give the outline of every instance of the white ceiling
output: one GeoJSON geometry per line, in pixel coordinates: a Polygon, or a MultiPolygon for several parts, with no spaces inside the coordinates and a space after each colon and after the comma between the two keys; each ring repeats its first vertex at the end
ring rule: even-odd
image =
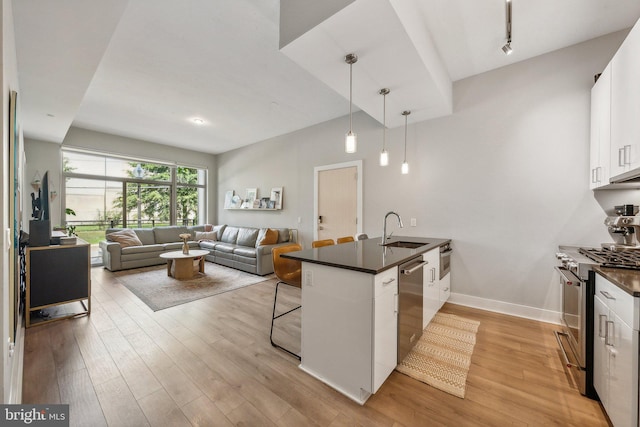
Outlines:
{"type": "Polygon", "coordinates": [[[81,0],[13,0],[20,91],[22,127],[26,137],[61,143],[70,125],[216,154],[348,114],[348,69],[343,56],[355,50],[361,59],[354,66],[354,104],[380,121],[381,103],[377,90],[384,86],[393,88],[388,98],[388,111],[411,109],[413,122],[447,113],[447,83],[632,26],[640,16],[640,0],[513,0],[513,55],[505,56],[499,48],[505,43],[505,0],[358,0],[279,51],[279,0],[271,0],[81,0]],[[345,30],[335,35],[336,22],[344,22],[356,9],[361,19],[357,37],[345,30]],[[441,96],[435,107],[417,102],[441,96]],[[389,46],[397,46],[394,61],[387,58],[389,46]],[[198,127],[189,119],[200,117],[206,122],[198,127]],[[330,35],[328,42],[313,33],[319,31],[330,35]],[[313,50],[304,50],[308,39],[314,39],[313,50]],[[420,93],[419,100],[411,99],[411,94],[420,93]]]}

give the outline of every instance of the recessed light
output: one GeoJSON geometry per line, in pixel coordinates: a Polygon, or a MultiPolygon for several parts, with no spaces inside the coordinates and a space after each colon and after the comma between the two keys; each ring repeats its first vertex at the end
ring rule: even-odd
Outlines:
{"type": "Polygon", "coordinates": [[[195,118],[191,119],[192,122],[198,125],[202,125],[206,122],[202,119],[200,118],[195,118]]]}

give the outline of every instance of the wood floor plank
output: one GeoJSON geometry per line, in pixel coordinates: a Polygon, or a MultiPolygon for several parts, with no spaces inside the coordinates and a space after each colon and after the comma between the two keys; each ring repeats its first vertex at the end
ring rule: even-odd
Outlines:
{"type": "Polygon", "coordinates": [[[142,410],[152,426],[181,427],[179,426],[192,427],[191,423],[169,395],[164,389],[161,389],[143,398],[138,401],[142,410]]]}
{"type": "Polygon", "coordinates": [[[195,426],[203,426],[230,427],[234,426],[229,419],[205,396],[201,396],[201,397],[185,405],[182,409],[189,421],[195,426]]]}
{"type": "Polygon", "coordinates": [[[69,404],[69,417],[71,426],[75,426],[82,427],[90,425],[94,427],[106,426],[107,424],[94,388],[86,369],[72,372],[62,377],[58,377],[58,381],[60,389],[60,402],[69,404]]]}
{"type": "MultiPolygon", "coordinates": [[[[172,425],[287,425],[412,427],[418,425],[439,426],[516,425],[607,426],[607,421],[598,403],[579,395],[559,357],[553,331],[557,326],[446,303],[442,311],[481,321],[467,382],[466,399],[460,399],[396,372],[392,373],[376,394],[361,406],[299,369],[297,359],[271,346],[269,336],[275,281],[270,279],[257,284],[156,312],[150,309],[119,282],[118,275],[95,267],[92,271],[92,315],[31,328],[26,331],[23,403],[70,403],[73,416],[72,425],[172,425]]],[[[288,347],[300,346],[299,314],[286,316],[276,325],[275,334],[288,347]]],[[[299,291],[281,293],[283,306],[293,306],[299,299],[299,291]]]]}
{"type": "Polygon", "coordinates": [[[103,383],[96,386],[96,393],[106,418],[108,425],[115,426],[123,426],[138,427],[149,426],[148,422],[131,391],[122,377],[118,377],[109,381],[103,383]]]}

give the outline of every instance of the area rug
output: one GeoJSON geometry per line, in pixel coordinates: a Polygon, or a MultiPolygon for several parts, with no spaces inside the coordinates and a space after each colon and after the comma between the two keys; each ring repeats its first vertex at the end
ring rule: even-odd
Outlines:
{"type": "Polygon", "coordinates": [[[168,276],[166,266],[158,266],[141,268],[133,270],[125,270],[114,273],[120,283],[121,283],[139,298],[154,311],[165,309],[174,306],[266,281],[276,276],[273,275],[261,276],[207,262],[205,266],[205,274],[197,273],[191,280],[177,280],[168,276]]]}
{"type": "Polygon", "coordinates": [[[395,369],[400,372],[455,396],[465,398],[466,380],[476,339],[476,335],[480,322],[445,313],[437,313],[424,330],[422,336],[406,357],[395,369]]]}

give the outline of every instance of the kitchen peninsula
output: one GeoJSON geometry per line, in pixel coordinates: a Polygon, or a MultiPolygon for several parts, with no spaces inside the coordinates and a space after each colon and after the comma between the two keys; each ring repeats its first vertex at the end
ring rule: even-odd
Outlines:
{"type": "MultiPolygon", "coordinates": [[[[427,266],[423,271],[415,271],[414,276],[419,274],[422,285],[422,274],[425,279],[424,287],[437,285],[439,253],[439,248],[450,243],[449,239],[439,239],[395,236],[382,247],[380,238],[376,238],[290,253],[281,256],[302,261],[302,308],[301,369],[339,391],[360,404],[364,404],[371,394],[375,393],[396,366],[398,361],[398,325],[403,323],[406,317],[399,313],[399,273],[407,262],[416,262],[417,269],[427,266]]],[[[422,288],[413,297],[421,300],[415,306],[420,311],[418,323],[422,328],[422,288]]],[[[415,337],[406,337],[413,342],[415,337]]]]}

